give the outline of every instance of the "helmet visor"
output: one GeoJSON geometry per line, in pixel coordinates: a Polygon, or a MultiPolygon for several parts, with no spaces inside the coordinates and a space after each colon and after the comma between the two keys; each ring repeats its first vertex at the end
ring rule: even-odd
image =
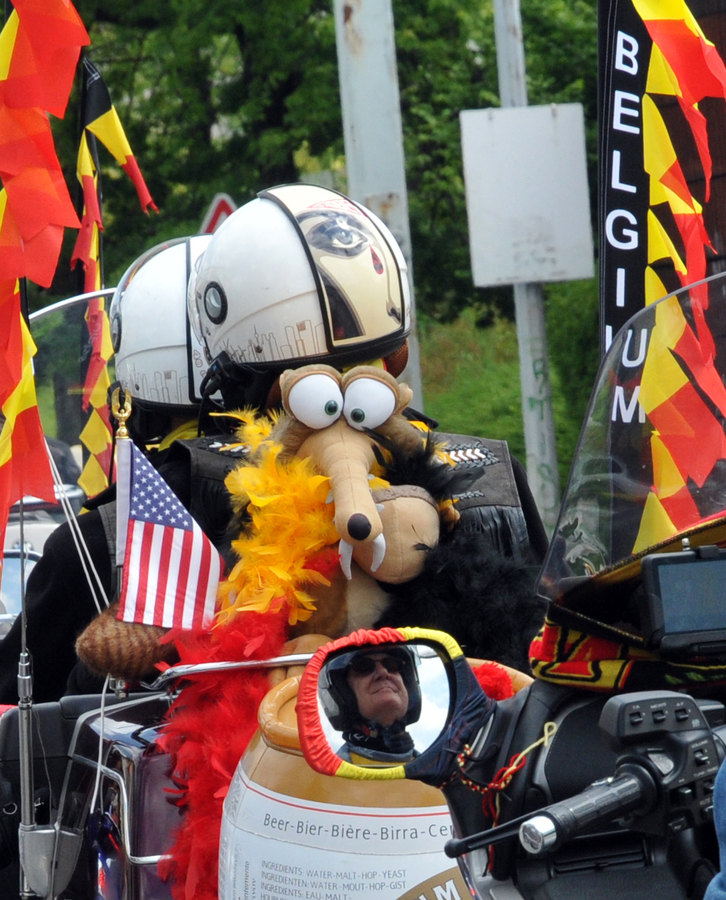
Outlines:
{"type": "Polygon", "coordinates": [[[345,196],[319,186],[298,184],[278,187],[261,192],[259,196],[273,200],[284,210],[296,228],[306,251],[316,283],[328,345],[330,352],[374,346],[388,339],[406,336],[408,329],[400,269],[392,247],[373,219],[345,196]]]}

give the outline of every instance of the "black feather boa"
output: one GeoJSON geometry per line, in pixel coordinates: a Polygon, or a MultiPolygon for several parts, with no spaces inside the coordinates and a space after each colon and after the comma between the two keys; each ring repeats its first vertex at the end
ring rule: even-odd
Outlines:
{"type": "Polygon", "coordinates": [[[524,672],[529,672],[529,644],[544,620],[545,602],[535,596],[534,587],[537,569],[502,556],[481,533],[456,529],[442,537],[440,543],[426,554],[424,569],[416,579],[400,585],[384,585],[392,601],[374,627],[409,625],[434,628],[451,634],[469,657],[494,660],[524,672]]]}

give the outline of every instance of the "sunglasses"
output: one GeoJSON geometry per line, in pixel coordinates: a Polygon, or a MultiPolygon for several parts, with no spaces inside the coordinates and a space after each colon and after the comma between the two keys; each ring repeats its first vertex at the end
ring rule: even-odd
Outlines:
{"type": "Polygon", "coordinates": [[[385,668],[388,673],[395,674],[399,674],[406,670],[407,664],[407,660],[391,656],[386,656],[375,658],[364,655],[353,657],[349,665],[349,669],[356,675],[368,675],[374,672],[377,663],[379,663],[385,668]]]}

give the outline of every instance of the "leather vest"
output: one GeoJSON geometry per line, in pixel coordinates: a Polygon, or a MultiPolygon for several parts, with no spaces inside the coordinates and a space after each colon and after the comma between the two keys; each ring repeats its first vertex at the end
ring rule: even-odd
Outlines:
{"type": "Polygon", "coordinates": [[[442,443],[445,454],[456,467],[472,470],[472,479],[464,492],[454,496],[456,508],[462,514],[456,528],[486,533],[493,548],[506,556],[524,560],[530,556],[530,540],[525,513],[508,446],[505,441],[465,435],[436,432],[437,442],[442,443]]]}

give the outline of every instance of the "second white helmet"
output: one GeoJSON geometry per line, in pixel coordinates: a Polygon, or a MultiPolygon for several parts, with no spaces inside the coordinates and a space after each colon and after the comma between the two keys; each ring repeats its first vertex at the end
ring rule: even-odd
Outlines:
{"type": "Polygon", "coordinates": [[[153,247],[137,259],[127,270],[121,279],[111,300],[109,315],[117,382],[132,398],[148,408],[183,413],[195,411],[201,400],[199,386],[207,368],[204,350],[190,327],[187,311],[187,288],[189,276],[196,261],[209,244],[211,236],[206,234],[169,240],[153,247]]]}

